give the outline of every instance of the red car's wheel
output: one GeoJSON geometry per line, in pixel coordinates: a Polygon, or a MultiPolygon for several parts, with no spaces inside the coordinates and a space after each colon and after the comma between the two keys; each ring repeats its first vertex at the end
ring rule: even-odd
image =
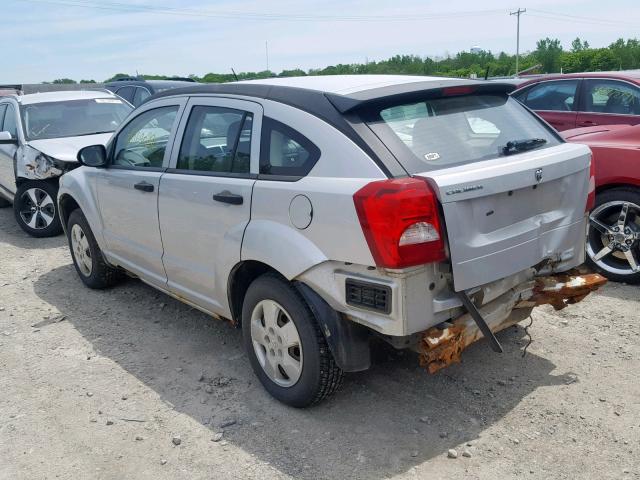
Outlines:
{"type": "Polygon", "coordinates": [[[590,222],[587,243],[587,263],[611,280],[629,283],[640,283],[640,192],[633,189],[620,188],[605,191],[598,195],[595,207],[590,214],[590,222]]]}

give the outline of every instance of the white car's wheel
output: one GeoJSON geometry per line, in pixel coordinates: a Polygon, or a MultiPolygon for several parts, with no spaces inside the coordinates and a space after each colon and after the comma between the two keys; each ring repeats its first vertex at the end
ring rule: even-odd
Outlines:
{"type": "Polygon", "coordinates": [[[35,237],[48,237],[57,235],[62,232],[62,228],[56,203],[58,187],[55,183],[48,181],[28,181],[20,184],[16,192],[14,202],[14,215],[19,226],[28,234],[35,237]]]}

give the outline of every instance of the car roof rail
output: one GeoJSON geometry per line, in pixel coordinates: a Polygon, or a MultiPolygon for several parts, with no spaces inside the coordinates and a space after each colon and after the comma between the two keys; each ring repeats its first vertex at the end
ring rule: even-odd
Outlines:
{"type": "Polygon", "coordinates": [[[165,80],[170,81],[179,81],[188,82],[197,83],[195,79],[189,77],[185,77],[173,76],[175,77],[170,77],[165,79],[165,80]]]}
{"type": "Polygon", "coordinates": [[[144,78],[138,77],[134,77],[129,76],[125,77],[119,77],[115,79],[111,80],[111,82],[131,81],[144,81],[144,78]]]}
{"type": "Polygon", "coordinates": [[[99,92],[103,93],[107,93],[111,95],[112,96],[117,96],[115,93],[110,90],[106,89],[108,88],[99,87],[96,87],[92,88],[87,88],[86,91],[99,92]]]}

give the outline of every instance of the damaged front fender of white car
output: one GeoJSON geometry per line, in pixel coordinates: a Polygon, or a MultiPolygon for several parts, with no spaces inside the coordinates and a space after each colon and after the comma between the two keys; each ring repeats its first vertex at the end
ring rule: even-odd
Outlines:
{"type": "Polygon", "coordinates": [[[21,178],[36,180],[43,180],[58,177],[78,166],[78,162],[72,162],[62,161],[49,156],[38,150],[28,145],[26,145],[18,149],[16,165],[17,176],[21,178]]]}

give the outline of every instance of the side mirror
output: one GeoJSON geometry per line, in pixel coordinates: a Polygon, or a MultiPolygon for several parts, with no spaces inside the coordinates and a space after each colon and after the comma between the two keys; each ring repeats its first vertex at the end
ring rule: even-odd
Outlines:
{"type": "Polygon", "coordinates": [[[2,131],[1,133],[0,131],[0,145],[5,144],[12,144],[17,145],[18,143],[18,139],[12,137],[11,133],[10,133],[6,131],[2,131]]]}
{"type": "Polygon", "coordinates": [[[77,158],[79,162],[83,165],[91,167],[105,167],[107,164],[107,156],[105,147],[102,145],[93,145],[82,148],[78,153],[77,158]]]}

